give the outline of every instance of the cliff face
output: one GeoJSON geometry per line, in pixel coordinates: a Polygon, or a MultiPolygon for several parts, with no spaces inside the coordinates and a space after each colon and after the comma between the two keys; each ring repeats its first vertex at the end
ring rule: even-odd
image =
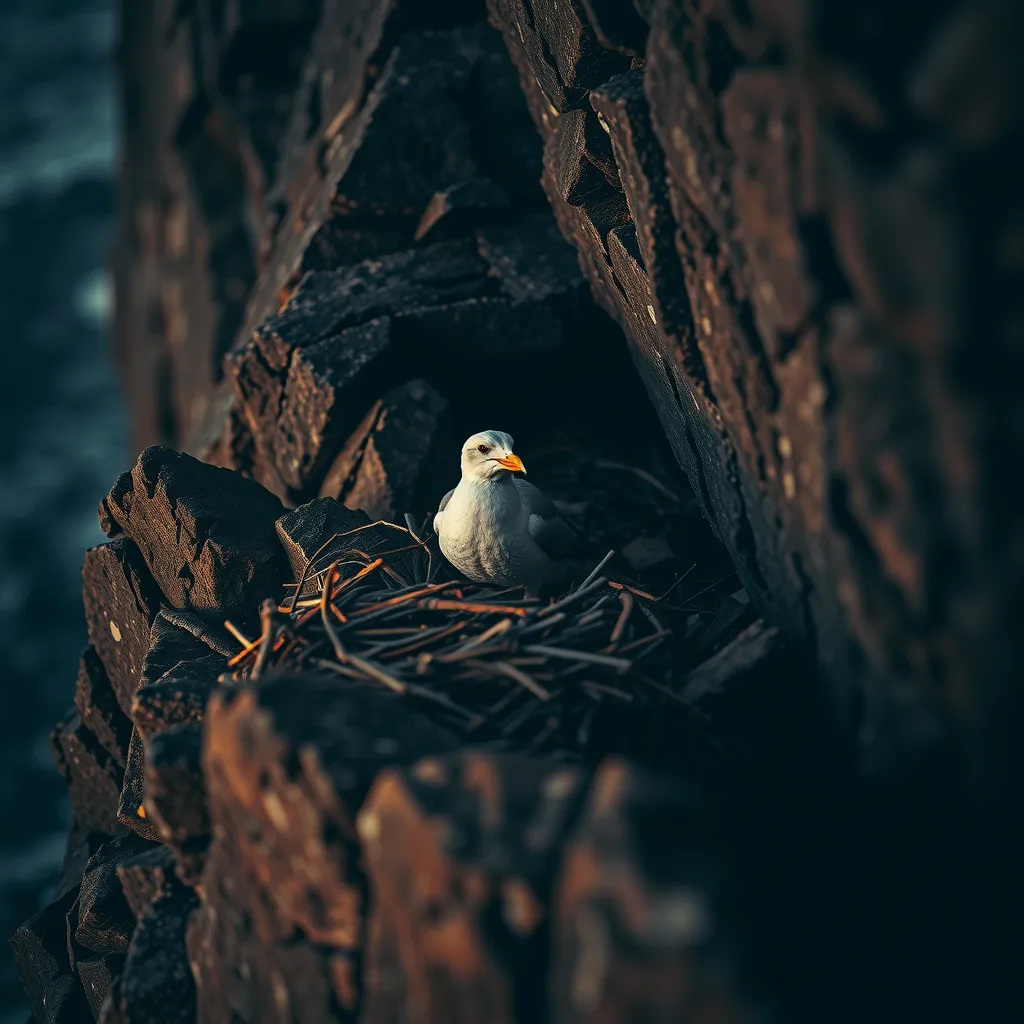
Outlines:
{"type": "MultiPolygon", "coordinates": [[[[886,772],[929,749],[952,721],[990,783],[1008,769],[1004,726],[1015,706],[1002,683],[1020,658],[1018,633],[1005,618],[1021,596],[1011,481],[1020,466],[1011,394],[999,382],[1015,379],[1015,142],[1020,131],[1018,73],[1002,57],[1020,26],[1010,3],[911,14],[881,3],[847,15],[826,4],[631,3],[491,3],[489,12],[519,73],[513,76],[494,32],[469,28],[484,12],[470,1],[431,15],[412,5],[281,3],[262,9],[126,12],[123,58],[128,117],[118,323],[139,443],[170,442],[249,471],[281,493],[309,496],[368,404],[344,402],[350,418],[336,418],[337,399],[318,393],[307,411],[301,375],[336,373],[311,351],[290,384],[281,378],[289,353],[381,313],[394,313],[391,347],[406,345],[404,371],[463,390],[442,375],[497,322],[497,296],[515,305],[549,274],[541,255],[558,251],[521,218],[550,206],[602,308],[618,320],[667,438],[758,609],[816,655],[836,712],[871,768],[886,772]],[[407,273],[398,255],[475,232],[480,288],[461,280],[455,292],[388,294],[268,353],[264,325],[308,271],[329,272],[381,257],[400,283],[407,273]],[[292,420],[310,416],[325,434],[319,451],[293,451],[292,420]],[[480,226],[518,222],[521,238],[483,239],[480,226]],[[410,318],[407,308],[432,304],[452,311],[410,318]],[[526,123],[521,94],[543,141],[543,156],[526,123]],[[255,358],[277,379],[253,377],[255,358]],[[444,38],[421,33],[463,26],[444,38]]],[[[522,337],[551,338],[552,317],[518,308],[484,355],[518,359],[522,337]]],[[[569,286],[556,270],[543,296],[551,302],[569,286]]],[[[567,338],[579,340],[581,328],[561,320],[567,338]]]]}
{"type": "MultiPolygon", "coordinates": [[[[1018,904],[1001,812],[1016,791],[1021,530],[1010,487],[1022,464],[1015,401],[1019,267],[1020,13],[1011,3],[927,5],[591,0],[494,0],[437,5],[371,0],[167,3],[124,5],[122,55],[126,141],[116,273],[118,348],[140,447],[160,441],[192,452],[148,448],[100,508],[111,543],[88,554],[84,574],[90,637],[74,711],[54,735],[77,817],[59,898],[15,939],[38,1019],[88,1004],[104,1019],[286,1020],[898,1020],[957,1012],[983,1018],[1005,1004],[998,917],[1018,904]],[[397,633],[354,656],[330,624],[386,611],[347,594],[356,572],[449,613],[496,614],[485,598],[433,594],[431,570],[381,562],[380,518],[426,543],[419,521],[448,487],[459,439],[498,425],[545,461],[565,510],[585,517],[597,560],[607,537],[625,556],[599,583],[622,608],[602,648],[523,640],[539,612],[525,606],[478,642],[513,657],[499,673],[545,702],[591,686],[598,725],[551,712],[522,743],[503,706],[482,713],[487,742],[408,705],[430,663],[454,684],[489,668],[475,647],[393,666],[397,633]],[[657,673],[621,656],[636,604],[672,645],[657,673]],[[693,561],[701,578],[680,603],[645,604],[693,561]],[[661,693],[662,707],[595,675],[599,666],[661,693]],[[368,530],[328,568],[317,547],[368,530]],[[953,878],[948,920],[938,921],[938,892],[953,878]],[[613,569],[658,581],[623,588],[613,569]],[[307,606],[281,605],[288,579],[307,606]],[[323,634],[295,633],[320,611],[323,634]]],[[[582,635],[605,613],[575,597],[582,635]]],[[[455,621],[392,624],[385,630],[455,629],[455,621]]]]}

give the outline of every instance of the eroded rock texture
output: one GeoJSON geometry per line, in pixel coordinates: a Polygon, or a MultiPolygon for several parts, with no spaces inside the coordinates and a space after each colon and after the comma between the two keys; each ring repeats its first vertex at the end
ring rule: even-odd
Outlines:
{"type": "MultiPolygon", "coordinates": [[[[1023,16],[1008,0],[938,5],[717,0],[274,0],[123,5],[121,63],[126,134],[121,225],[115,252],[117,347],[143,455],[100,506],[109,541],[86,554],[82,586],[89,634],[70,710],[52,737],[75,817],[54,902],[21,926],[12,943],[35,1020],[156,1021],[689,1021],[1018,1019],[1020,883],[1017,831],[966,799],[962,760],[991,807],[1020,792],[1022,537],[1014,487],[1024,461],[1019,416],[1023,16]],[[541,420],[620,368],[608,354],[626,347],[703,512],[727,547],[760,619],[720,645],[742,602],[693,639],[670,683],[687,712],[685,775],[654,775],[616,758],[586,765],[468,750],[389,690],[310,666],[237,684],[226,663],[261,630],[260,602],[279,602],[315,552],[339,557],[355,542],[372,557],[395,543],[383,519],[420,524],[454,480],[457,441],[483,426],[541,420]],[[812,664],[846,745],[819,721],[805,667],[812,664]]],[[[583,402],[582,423],[628,421],[619,406],[583,402]]],[[[593,720],[611,734],[638,723],[618,710],[593,720]]]]}
{"type": "Polygon", "coordinates": [[[545,143],[544,186],[565,236],[573,241],[598,301],[621,322],[668,437],[756,601],[770,618],[817,651],[836,710],[873,770],[902,770],[954,719],[979,768],[1005,780],[1014,756],[1003,738],[1020,705],[1007,683],[1021,657],[1019,632],[1008,626],[1007,609],[1020,605],[1019,521],[1004,483],[1020,474],[1021,446],[1010,439],[1009,397],[999,381],[1016,364],[1017,308],[1001,285],[1021,270],[1006,257],[1020,222],[1002,154],[1016,149],[1021,137],[1020,76],[1007,56],[1021,32],[1020,14],[1004,2],[918,11],[877,3],[851,11],[827,4],[739,4],[667,0],[636,4],[489,2],[490,18],[502,31],[545,143]],[[645,59],[625,67],[626,52],[645,59]]]}

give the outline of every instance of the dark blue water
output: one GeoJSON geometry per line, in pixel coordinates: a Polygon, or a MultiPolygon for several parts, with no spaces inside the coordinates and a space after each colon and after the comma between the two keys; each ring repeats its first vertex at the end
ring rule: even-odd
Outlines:
{"type": "Polygon", "coordinates": [[[116,41],[115,5],[109,0],[0,0],[0,694],[0,935],[0,1024],[23,1024],[27,1015],[5,939],[19,922],[47,903],[62,851],[68,812],[46,739],[51,724],[71,702],[78,655],[84,641],[79,572],[84,548],[102,540],[96,521],[95,505],[127,461],[124,414],[107,348],[110,288],[106,267],[113,222],[112,176],[116,154],[116,112],[111,54],[116,41]]]}

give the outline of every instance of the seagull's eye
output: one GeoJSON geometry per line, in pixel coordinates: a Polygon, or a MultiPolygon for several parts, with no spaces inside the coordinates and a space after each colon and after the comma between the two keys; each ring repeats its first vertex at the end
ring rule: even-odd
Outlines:
{"type": "Polygon", "coordinates": [[[485,455],[489,453],[491,449],[486,445],[482,444],[477,447],[478,452],[485,455]]]}

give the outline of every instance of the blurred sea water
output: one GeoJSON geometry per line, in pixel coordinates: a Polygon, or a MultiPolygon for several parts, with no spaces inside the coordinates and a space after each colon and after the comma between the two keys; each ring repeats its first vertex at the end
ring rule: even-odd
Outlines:
{"type": "MultiPolygon", "coordinates": [[[[6,939],[17,925],[46,904],[61,860],[69,812],[46,740],[51,726],[72,701],[77,660],[86,638],[80,600],[80,569],[84,548],[102,541],[95,507],[128,459],[125,416],[106,340],[112,295],[106,267],[114,216],[112,181],[117,154],[117,123],[112,56],[117,34],[116,5],[110,0],[0,0],[0,414],[3,442],[0,446],[0,903],[0,931],[6,939]]],[[[0,1024],[24,1024],[28,1012],[6,942],[0,953],[0,1024]]]]}

